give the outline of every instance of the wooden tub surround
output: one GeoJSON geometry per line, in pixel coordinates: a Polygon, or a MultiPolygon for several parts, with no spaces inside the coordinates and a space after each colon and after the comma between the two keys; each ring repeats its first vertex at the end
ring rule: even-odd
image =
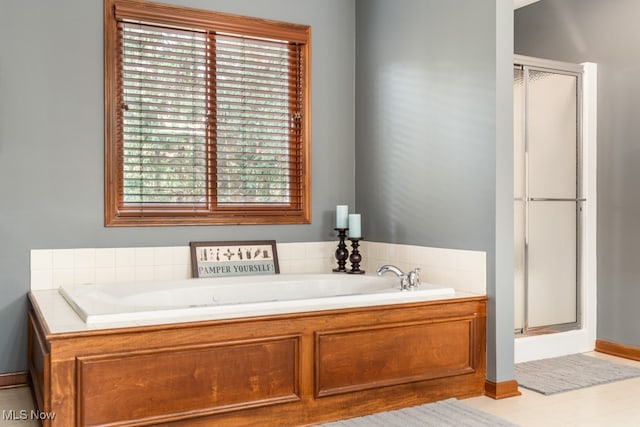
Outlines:
{"type": "Polygon", "coordinates": [[[55,420],[45,420],[44,426],[137,426],[158,424],[176,426],[264,426],[307,425],[415,405],[448,398],[482,395],[485,382],[486,297],[459,297],[415,303],[244,318],[77,331],[52,332],[32,292],[29,316],[29,357],[32,381],[39,411],[55,414],[55,420]]]}

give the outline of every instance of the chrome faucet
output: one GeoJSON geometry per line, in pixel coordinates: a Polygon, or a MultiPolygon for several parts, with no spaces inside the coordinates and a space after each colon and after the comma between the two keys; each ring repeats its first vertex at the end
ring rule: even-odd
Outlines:
{"type": "Polygon", "coordinates": [[[398,267],[391,265],[384,265],[377,269],[377,275],[381,276],[386,273],[390,272],[395,274],[396,276],[400,278],[400,289],[403,291],[408,290],[412,290],[418,287],[420,282],[420,269],[416,268],[408,273],[403,273],[398,267]]]}

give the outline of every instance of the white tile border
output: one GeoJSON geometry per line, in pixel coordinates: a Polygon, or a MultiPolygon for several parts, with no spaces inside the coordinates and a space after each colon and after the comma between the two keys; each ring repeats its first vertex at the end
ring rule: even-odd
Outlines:
{"type": "Polygon", "coordinates": [[[432,284],[452,287],[458,291],[486,295],[486,253],[479,251],[460,250],[373,242],[362,242],[362,251],[364,259],[363,266],[366,271],[373,274],[378,267],[385,264],[397,265],[402,271],[421,268],[421,280],[432,284]]]}
{"type": "MultiPolygon", "coordinates": [[[[174,247],[108,248],[50,249],[35,249],[31,251],[31,290],[56,289],[65,284],[96,283],[112,283],[132,281],[165,280],[178,280],[191,278],[190,251],[188,246],[174,247]]],[[[436,248],[363,241],[360,248],[363,256],[362,269],[373,275],[378,267],[385,264],[393,264],[404,270],[422,268],[422,281],[454,288],[458,291],[482,295],[486,294],[486,258],[484,252],[436,248]]],[[[329,272],[337,266],[334,255],[338,242],[332,241],[277,243],[278,256],[281,273],[298,273],[329,272]]]]}

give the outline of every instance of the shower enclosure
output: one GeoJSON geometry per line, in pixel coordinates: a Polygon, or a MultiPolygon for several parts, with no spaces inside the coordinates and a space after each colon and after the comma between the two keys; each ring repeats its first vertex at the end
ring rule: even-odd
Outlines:
{"type": "Polygon", "coordinates": [[[580,328],[581,316],[580,309],[583,209],[586,200],[582,194],[581,171],[582,167],[581,116],[582,66],[516,57],[514,68],[514,209],[515,263],[515,333],[526,335],[560,332],[580,328]]]}

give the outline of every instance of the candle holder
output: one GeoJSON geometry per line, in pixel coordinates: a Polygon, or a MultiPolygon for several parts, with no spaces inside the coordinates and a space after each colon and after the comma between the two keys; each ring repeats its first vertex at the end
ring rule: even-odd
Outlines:
{"type": "Polygon", "coordinates": [[[345,265],[349,255],[345,241],[348,228],[334,228],[338,233],[339,241],[338,246],[335,252],[335,258],[337,259],[338,267],[333,269],[333,272],[340,272],[344,273],[347,272],[345,265]]]}
{"type": "Polygon", "coordinates": [[[350,274],[364,274],[365,272],[364,270],[360,270],[360,262],[362,261],[362,257],[358,249],[361,238],[348,238],[351,242],[352,248],[351,254],[349,257],[351,264],[351,270],[347,272],[350,274]]]}

